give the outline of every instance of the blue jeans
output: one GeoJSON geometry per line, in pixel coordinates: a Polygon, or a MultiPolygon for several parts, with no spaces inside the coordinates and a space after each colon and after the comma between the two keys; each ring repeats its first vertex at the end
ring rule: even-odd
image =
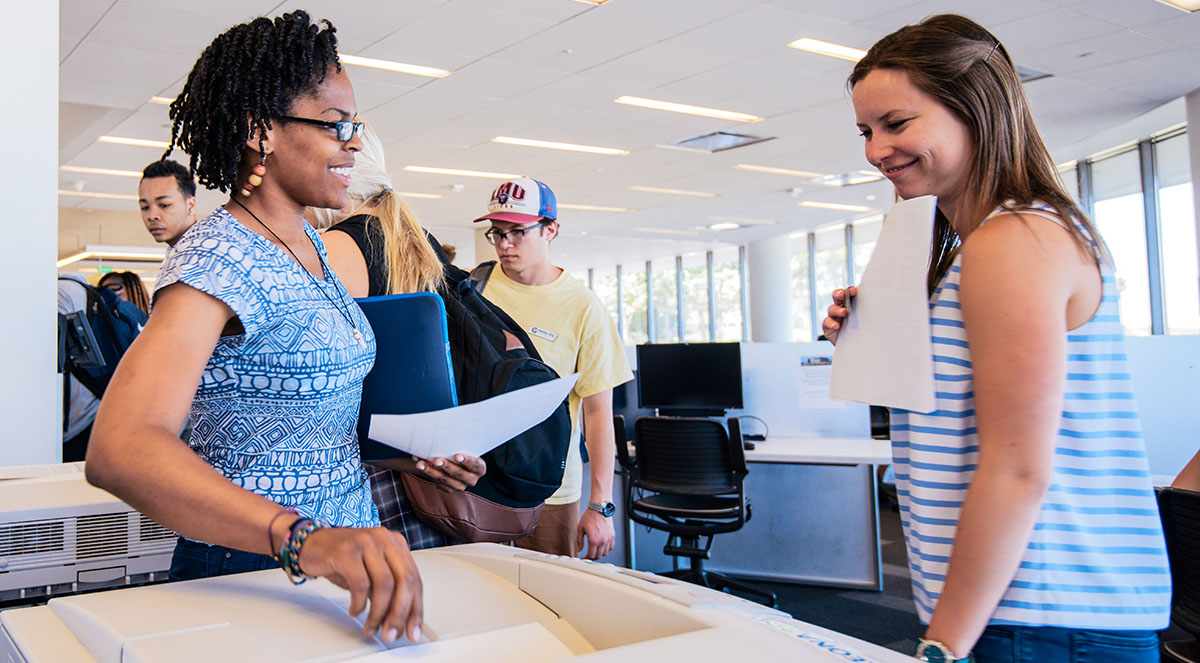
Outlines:
{"type": "Polygon", "coordinates": [[[242,551],[188,540],[180,537],[173,554],[169,575],[170,581],[187,580],[275,568],[280,567],[270,556],[242,551]]]}
{"type": "Polygon", "coordinates": [[[1156,631],[1103,631],[1070,629],[1047,627],[988,626],[972,651],[978,663],[1159,663],[1159,641],[1156,631]]]}

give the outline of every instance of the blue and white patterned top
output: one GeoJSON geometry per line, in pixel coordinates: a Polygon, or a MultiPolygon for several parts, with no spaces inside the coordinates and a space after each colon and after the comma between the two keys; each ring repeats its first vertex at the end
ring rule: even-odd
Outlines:
{"type": "MultiPolygon", "coordinates": [[[[1161,526],[1151,481],[1128,367],[1112,265],[1101,264],[1102,301],[1093,318],[1067,334],[1066,379],[1050,485],[1017,572],[989,623],[1108,630],[1156,630],[1167,626],[1170,609],[1171,583],[1161,526]]],[[[922,621],[928,622],[942,591],[965,493],[975,473],[979,452],[974,400],[974,377],[959,299],[961,253],[931,297],[930,310],[937,410],[927,414],[893,409],[891,428],[896,477],[916,604],[922,621]]],[[[1061,223],[1054,214],[1022,209],[1061,223]]]]}
{"type": "MultiPolygon", "coordinates": [[[[367,477],[360,462],[356,428],[363,379],[374,363],[375,339],[368,322],[335,275],[326,268],[324,282],[314,279],[282,249],[237,221],[222,207],[186,232],[162,264],[155,291],[179,281],[217,298],[233,310],[245,332],[220,338],[206,367],[189,414],[192,432],[189,444],[198,455],[239,486],[336,526],[373,526],[379,524],[367,477]],[[365,348],[356,341],[343,312],[350,313],[366,342],[365,348]]],[[[304,228],[325,262],[324,244],[307,223],[304,228]]]]}

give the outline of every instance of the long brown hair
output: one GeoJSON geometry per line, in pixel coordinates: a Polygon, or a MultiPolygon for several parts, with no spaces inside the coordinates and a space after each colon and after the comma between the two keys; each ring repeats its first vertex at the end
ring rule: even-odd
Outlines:
{"type": "Polygon", "coordinates": [[[101,287],[105,287],[106,282],[119,281],[127,294],[127,300],[148,316],[150,308],[150,297],[139,275],[129,271],[111,272],[104,275],[97,284],[101,287]]]}
{"type": "MultiPolygon", "coordinates": [[[[1060,216],[1082,250],[1098,262],[1108,255],[1095,227],[1063,187],[1051,157],[1035,125],[1018,73],[1004,46],[986,29],[964,16],[943,13],[902,28],[880,39],[855,66],[847,82],[850,89],[875,69],[903,70],[916,88],[933,97],[967,125],[973,137],[974,157],[966,180],[971,184],[965,199],[964,220],[967,233],[975,229],[995,208],[1011,200],[1013,209],[1026,208],[1038,200],[1047,204],[1060,216]]],[[[949,269],[962,238],[940,212],[935,223],[928,279],[930,293],[949,269]]]]}

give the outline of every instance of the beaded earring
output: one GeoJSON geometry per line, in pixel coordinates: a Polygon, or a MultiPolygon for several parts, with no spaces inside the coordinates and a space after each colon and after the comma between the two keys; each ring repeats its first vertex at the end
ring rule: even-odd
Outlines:
{"type": "Polygon", "coordinates": [[[266,162],[266,152],[261,153],[260,164],[253,166],[251,174],[247,177],[247,182],[240,191],[242,197],[247,198],[251,195],[254,189],[262,183],[263,177],[266,173],[265,160],[266,162]]]}

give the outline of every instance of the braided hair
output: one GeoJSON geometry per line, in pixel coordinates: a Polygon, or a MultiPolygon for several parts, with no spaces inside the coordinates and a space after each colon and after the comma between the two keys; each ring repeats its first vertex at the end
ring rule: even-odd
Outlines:
{"type": "Polygon", "coordinates": [[[293,101],[299,96],[313,92],[323,82],[331,67],[340,72],[335,29],[326,19],[313,23],[306,11],[298,10],[273,19],[262,17],[233,27],[213,40],[195,63],[179,96],[170,104],[169,115],[172,121],[172,138],[164,159],[177,147],[190,156],[190,168],[204,187],[225,192],[233,191],[247,139],[258,131],[261,152],[262,133],[271,128],[271,118],[289,114],[293,101]]]}

